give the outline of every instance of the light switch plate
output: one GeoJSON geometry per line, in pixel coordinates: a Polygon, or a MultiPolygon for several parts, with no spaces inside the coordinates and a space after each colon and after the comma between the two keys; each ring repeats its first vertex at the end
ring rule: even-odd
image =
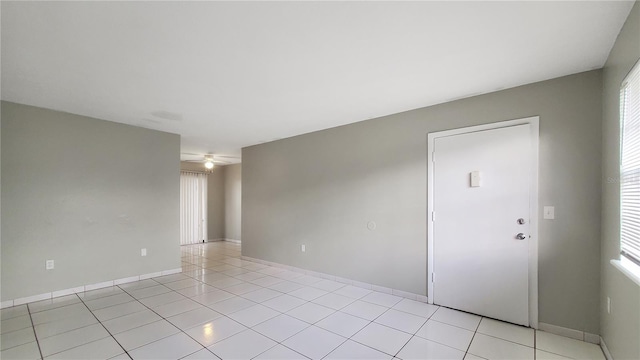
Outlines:
{"type": "Polygon", "coordinates": [[[54,260],[46,260],[46,270],[50,270],[54,269],[54,260]]]}
{"type": "Polygon", "coordinates": [[[546,219],[555,219],[555,210],[554,206],[544,206],[543,211],[543,218],[546,219]]]}
{"type": "Polygon", "coordinates": [[[480,187],[481,185],[481,175],[480,171],[472,171],[470,174],[470,186],[473,187],[480,187]]]}
{"type": "Polygon", "coordinates": [[[147,256],[147,250],[146,248],[142,248],[141,251],[141,256],[147,256]]]}
{"type": "Polygon", "coordinates": [[[306,246],[305,245],[301,245],[301,252],[306,252],[306,246]]]}

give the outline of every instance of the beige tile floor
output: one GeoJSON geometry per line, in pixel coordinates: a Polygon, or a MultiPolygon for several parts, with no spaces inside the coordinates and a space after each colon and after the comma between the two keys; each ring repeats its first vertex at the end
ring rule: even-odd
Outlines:
{"type": "Polygon", "coordinates": [[[155,278],[14,307],[1,310],[1,359],[7,359],[312,359],[605,359],[599,346],[444,308],[239,259],[240,245],[223,242],[182,247],[183,273],[155,278]]]}

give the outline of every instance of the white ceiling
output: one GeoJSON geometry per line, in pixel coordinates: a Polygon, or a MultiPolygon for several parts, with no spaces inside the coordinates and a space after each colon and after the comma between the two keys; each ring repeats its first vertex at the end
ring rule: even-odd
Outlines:
{"type": "Polygon", "coordinates": [[[1,2],[2,99],[170,132],[182,134],[182,152],[240,155],[240,147],[251,145],[511,87],[602,67],[633,2],[245,2],[1,2]]]}

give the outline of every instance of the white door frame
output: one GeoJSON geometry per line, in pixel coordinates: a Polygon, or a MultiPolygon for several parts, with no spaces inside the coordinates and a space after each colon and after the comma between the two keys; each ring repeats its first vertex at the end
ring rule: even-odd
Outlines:
{"type": "Polygon", "coordinates": [[[433,274],[434,242],[433,214],[434,208],[434,166],[433,157],[435,142],[437,138],[494,129],[526,124],[530,124],[532,144],[532,163],[530,197],[530,226],[531,236],[529,240],[528,270],[529,280],[529,326],[538,329],[538,159],[539,137],[539,116],[505,121],[443,131],[428,134],[428,150],[427,154],[428,162],[428,181],[427,188],[428,217],[427,222],[428,230],[427,234],[428,256],[427,282],[428,292],[428,303],[433,304],[434,294],[433,274]]]}

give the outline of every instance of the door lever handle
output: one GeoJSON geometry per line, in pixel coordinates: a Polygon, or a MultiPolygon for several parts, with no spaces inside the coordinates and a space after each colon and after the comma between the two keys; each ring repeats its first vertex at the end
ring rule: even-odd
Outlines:
{"type": "Polygon", "coordinates": [[[516,239],[520,240],[524,240],[526,237],[523,233],[519,233],[516,235],[516,239]]]}

